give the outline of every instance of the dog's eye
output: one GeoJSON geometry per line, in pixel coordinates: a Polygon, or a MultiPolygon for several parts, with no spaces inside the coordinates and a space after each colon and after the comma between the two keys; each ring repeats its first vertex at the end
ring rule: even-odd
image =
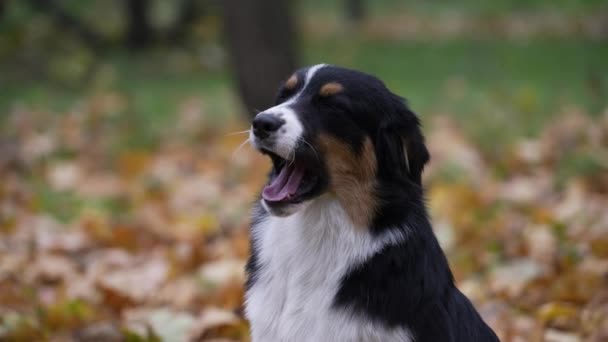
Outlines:
{"type": "Polygon", "coordinates": [[[275,105],[277,105],[283,102],[293,95],[294,94],[294,90],[292,89],[288,89],[284,87],[282,87],[279,91],[276,97],[275,105]]]}
{"type": "Polygon", "coordinates": [[[350,110],[350,103],[347,97],[342,94],[338,94],[330,96],[317,96],[317,103],[321,106],[328,108],[335,111],[340,111],[345,112],[350,110]]]}

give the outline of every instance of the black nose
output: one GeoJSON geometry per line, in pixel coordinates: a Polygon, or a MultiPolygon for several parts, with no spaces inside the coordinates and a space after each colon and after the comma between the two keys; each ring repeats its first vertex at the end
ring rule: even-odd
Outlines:
{"type": "Polygon", "coordinates": [[[273,114],[263,113],[257,115],[254,119],[252,123],[254,135],[260,138],[265,138],[269,136],[273,132],[277,131],[285,122],[284,120],[273,114]]]}

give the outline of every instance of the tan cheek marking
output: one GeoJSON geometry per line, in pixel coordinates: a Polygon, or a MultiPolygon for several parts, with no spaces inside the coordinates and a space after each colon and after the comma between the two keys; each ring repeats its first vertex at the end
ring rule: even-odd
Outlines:
{"type": "Polygon", "coordinates": [[[343,91],[343,87],[340,83],[336,82],[329,82],[321,87],[319,91],[319,95],[325,97],[337,94],[343,91]]]}
{"type": "Polygon", "coordinates": [[[294,74],[286,81],[285,86],[288,89],[294,89],[298,82],[298,78],[296,74],[294,74]]]}
{"type": "Polygon", "coordinates": [[[326,159],[330,176],[330,189],[336,196],[355,225],[359,227],[368,227],[377,209],[377,204],[375,192],[377,163],[373,145],[368,137],[364,143],[362,151],[360,155],[356,155],[350,146],[331,137],[325,136],[321,136],[319,139],[326,156],[326,159]]]}

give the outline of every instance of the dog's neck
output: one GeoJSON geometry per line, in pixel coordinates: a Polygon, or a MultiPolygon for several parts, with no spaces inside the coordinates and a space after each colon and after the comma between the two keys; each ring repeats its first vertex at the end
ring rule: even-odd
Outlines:
{"type": "Polygon", "coordinates": [[[401,243],[407,239],[407,229],[392,229],[377,233],[354,226],[348,214],[337,199],[330,195],[324,195],[312,201],[292,215],[285,217],[269,216],[261,222],[253,227],[253,237],[260,249],[262,263],[271,263],[289,264],[288,268],[294,271],[317,267],[338,276],[342,275],[352,267],[356,266],[367,260],[387,246],[401,243]]]}
{"type": "MultiPolygon", "coordinates": [[[[389,246],[400,245],[404,248],[413,248],[415,259],[425,259],[425,254],[431,250],[420,250],[413,241],[424,241],[434,246],[433,253],[442,253],[433,234],[422,203],[420,204],[423,211],[421,214],[418,206],[410,208],[406,206],[391,210],[393,215],[403,217],[390,221],[400,223],[379,227],[361,227],[355,225],[339,200],[331,194],[325,194],[309,202],[292,215],[284,217],[272,216],[265,216],[253,224],[252,233],[261,251],[261,262],[268,261],[280,254],[280,259],[287,260],[292,258],[294,267],[299,267],[302,260],[325,258],[341,261],[341,266],[336,265],[339,269],[347,265],[351,267],[363,262],[389,246]]],[[[440,267],[448,267],[447,262],[440,267]]],[[[331,269],[329,263],[326,268],[331,269]]]]}
{"type": "Polygon", "coordinates": [[[370,230],[369,227],[363,227],[358,225],[353,222],[350,215],[339,200],[331,194],[325,194],[307,204],[305,207],[291,216],[282,219],[286,226],[292,226],[305,241],[309,241],[313,243],[318,242],[327,247],[328,244],[344,245],[348,243],[364,243],[366,248],[369,247],[369,251],[376,251],[383,246],[387,244],[393,244],[406,240],[409,229],[405,225],[401,226],[384,229],[380,232],[370,230]]]}

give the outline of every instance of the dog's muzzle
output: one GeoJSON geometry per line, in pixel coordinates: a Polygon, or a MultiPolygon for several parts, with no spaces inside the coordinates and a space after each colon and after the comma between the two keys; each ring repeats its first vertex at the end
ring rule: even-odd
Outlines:
{"type": "Polygon", "coordinates": [[[259,149],[263,149],[275,153],[283,159],[288,159],[296,147],[303,133],[303,128],[295,112],[288,105],[279,105],[257,114],[252,123],[250,134],[250,138],[253,146],[259,149]]]}
{"type": "Polygon", "coordinates": [[[279,128],[285,124],[285,120],[281,119],[278,115],[270,113],[259,113],[254,119],[252,123],[253,134],[256,138],[264,140],[272,137],[279,129],[279,128]]]}

